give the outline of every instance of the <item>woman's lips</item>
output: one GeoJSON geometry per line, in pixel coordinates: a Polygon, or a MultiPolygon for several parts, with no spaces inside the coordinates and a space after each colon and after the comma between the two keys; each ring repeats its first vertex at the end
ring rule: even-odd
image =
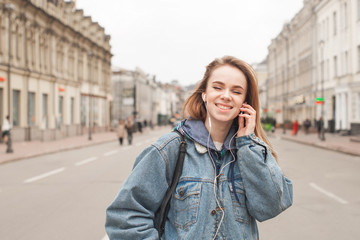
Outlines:
{"type": "Polygon", "coordinates": [[[223,110],[228,110],[232,109],[232,106],[221,104],[218,103],[214,105],[218,106],[217,107],[223,110]]]}

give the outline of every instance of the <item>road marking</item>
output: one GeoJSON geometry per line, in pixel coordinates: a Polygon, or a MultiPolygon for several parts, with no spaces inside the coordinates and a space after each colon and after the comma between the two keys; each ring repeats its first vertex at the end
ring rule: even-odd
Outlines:
{"type": "Polygon", "coordinates": [[[108,238],[107,234],[101,239],[104,240],[109,240],[109,236],[108,238]]]}
{"type": "Polygon", "coordinates": [[[347,204],[349,203],[345,200],[341,198],[330,192],[329,192],[315,184],[316,183],[309,183],[311,187],[312,187],[316,190],[320,192],[333,199],[342,204],[347,204]]]}
{"type": "Polygon", "coordinates": [[[143,144],[144,143],[140,142],[135,145],[138,146],[139,146],[143,144]]]}
{"type": "Polygon", "coordinates": [[[48,172],[45,173],[28,179],[23,182],[25,183],[30,183],[47,177],[52,175],[56,174],[65,170],[64,166],[63,168],[59,168],[52,171],[48,172]]]}
{"type": "Polygon", "coordinates": [[[117,153],[119,151],[115,150],[113,151],[112,151],[104,153],[104,156],[109,156],[117,153]]]}
{"type": "Polygon", "coordinates": [[[96,160],[98,158],[96,157],[93,157],[86,159],[82,161],[75,163],[76,166],[78,166],[91,162],[96,160]]]}

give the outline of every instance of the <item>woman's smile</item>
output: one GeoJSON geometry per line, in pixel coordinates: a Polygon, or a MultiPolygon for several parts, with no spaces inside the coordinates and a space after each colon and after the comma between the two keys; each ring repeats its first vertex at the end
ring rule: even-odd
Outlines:
{"type": "Polygon", "coordinates": [[[222,110],[229,110],[233,108],[232,106],[231,108],[231,106],[219,103],[216,103],[215,105],[222,110]]]}

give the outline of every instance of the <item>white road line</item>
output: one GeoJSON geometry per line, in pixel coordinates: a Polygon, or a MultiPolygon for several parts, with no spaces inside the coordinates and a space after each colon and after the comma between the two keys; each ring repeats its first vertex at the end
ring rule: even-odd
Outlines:
{"type": "Polygon", "coordinates": [[[342,204],[347,204],[349,203],[345,200],[341,198],[330,192],[329,192],[315,184],[316,183],[309,183],[311,187],[312,187],[316,190],[320,192],[333,199],[342,204]]]}
{"type": "Polygon", "coordinates": [[[107,234],[101,239],[104,240],[109,240],[109,236],[108,238],[107,234]]]}
{"type": "Polygon", "coordinates": [[[144,143],[140,142],[135,145],[138,146],[139,146],[143,144],[144,143]]]}
{"type": "Polygon", "coordinates": [[[108,152],[104,153],[104,156],[109,156],[117,153],[119,151],[116,150],[115,150],[108,152]]]}
{"type": "Polygon", "coordinates": [[[76,165],[74,166],[79,166],[85,164],[96,160],[98,158],[96,157],[92,157],[78,162],[74,164],[76,165]]]}
{"type": "Polygon", "coordinates": [[[30,183],[47,177],[61,172],[65,170],[64,166],[63,168],[59,168],[52,171],[48,172],[45,173],[28,179],[23,182],[25,183],[30,183]]]}

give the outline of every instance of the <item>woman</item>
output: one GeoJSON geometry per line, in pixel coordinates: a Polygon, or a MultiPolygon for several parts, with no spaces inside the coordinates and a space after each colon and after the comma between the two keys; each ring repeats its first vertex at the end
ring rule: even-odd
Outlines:
{"type": "Polygon", "coordinates": [[[117,134],[119,141],[119,142],[122,147],[123,143],[123,140],[125,136],[125,127],[124,120],[122,119],[120,119],[117,129],[117,134]]]}
{"type": "Polygon", "coordinates": [[[134,124],[132,121],[131,117],[128,117],[127,121],[125,125],[125,128],[127,133],[128,145],[131,145],[132,143],[133,136],[134,124]]]}
{"type": "MultiPolygon", "coordinates": [[[[185,136],[187,145],[183,171],[175,191],[172,197],[163,239],[247,239],[254,240],[259,238],[256,221],[263,221],[276,216],[292,204],[292,182],[284,176],[276,161],[276,156],[261,127],[259,112],[259,104],[256,75],[250,65],[233,57],[226,57],[216,59],[207,66],[205,75],[195,91],[185,102],[184,111],[191,117],[183,121],[176,129],[185,136]]],[[[119,194],[107,210],[106,229],[110,239],[157,239],[156,221],[158,209],[171,181],[177,158],[180,138],[176,133],[169,133],[161,138],[154,144],[141,153],[137,158],[132,172],[121,188],[119,194]]]]}

